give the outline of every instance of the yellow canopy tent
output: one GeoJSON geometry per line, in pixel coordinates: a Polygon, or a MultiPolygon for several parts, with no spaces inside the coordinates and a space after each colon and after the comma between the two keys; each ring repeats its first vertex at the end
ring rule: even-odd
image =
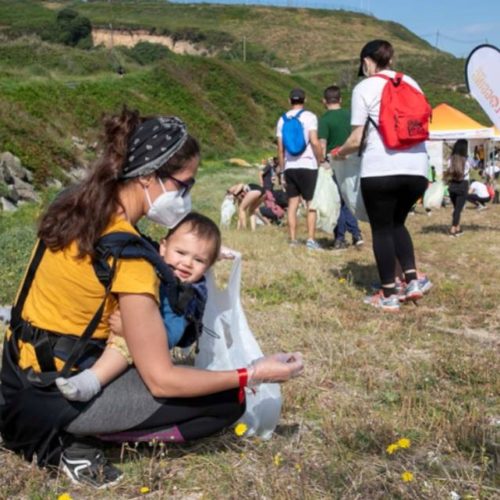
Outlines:
{"type": "Polygon", "coordinates": [[[492,138],[494,134],[492,127],[487,127],[474,120],[460,111],[447,104],[443,103],[437,106],[433,109],[432,120],[429,127],[431,140],[445,140],[468,139],[487,139],[492,138]]]}

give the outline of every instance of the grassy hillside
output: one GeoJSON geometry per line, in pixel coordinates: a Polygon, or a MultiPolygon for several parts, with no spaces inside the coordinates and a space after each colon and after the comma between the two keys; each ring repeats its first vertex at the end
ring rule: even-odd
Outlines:
{"type": "Polygon", "coordinates": [[[413,75],[426,91],[433,106],[445,101],[485,123],[489,123],[475,101],[466,98],[462,89],[454,92],[450,86],[463,83],[463,62],[433,49],[399,25],[379,21],[368,16],[346,12],[209,5],[182,5],[163,2],[45,2],[33,0],[0,0],[0,150],[11,150],[35,173],[35,180],[40,184],[52,177],[63,179],[62,169],[87,162],[95,153],[91,150],[82,151],[74,147],[72,136],[83,139],[88,145],[95,142],[102,113],[116,111],[125,103],[146,113],[176,113],[187,121],[193,133],[201,139],[205,156],[245,155],[255,159],[274,150],[274,128],[277,117],[286,108],[289,89],[300,84],[308,93],[308,107],[317,113],[322,113],[321,94],[324,87],[333,83],[341,84],[345,105],[349,105],[351,88],[357,83],[357,51],[364,40],[376,36],[385,36],[394,41],[397,49],[396,67],[413,75]],[[254,59],[263,60],[271,53],[285,55],[296,68],[291,76],[276,73],[265,64],[228,57],[201,58],[175,55],[166,48],[147,44],[130,49],[119,47],[109,50],[102,47],[85,50],[42,41],[31,33],[40,33],[66,5],[91,18],[94,24],[148,28],[159,33],[185,29],[190,26],[208,33],[227,33],[236,38],[243,36],[254,42],[254,59]],[[313,32],[325,38],[321,45],[309,38],[313,32]],[[116,70],[121,65],[126,75],[120,79],[116,70]],[[298,32],[308,35],[297,44],[298,32]]]}
{"type": "Polygon", "coordinates": [[[15,15],[9,7],[12,1],[2,0],[0,4],[0,15],[1,23],[19,32],[25,27],[32,31],[46,24],[50,17],[50,12],[68,6],[90,19],[93,25],[108,28],[112,24],[114,29],[146,29],[156,33],[180,32],[189,28],[209,34],[209,42],[216,45],[213,33],[226,34],[230,37],[219,36],[220,48],[231,39],[241,45],[244,36],[249,44],[275,54],[280,62],[293,68],[297,68],[334,59],[348,59],[357,57],[361,46],[370,38],[385,38],[392,41],[400,53],[426,55],[430,56],[441,53],[401,25],[390,21],[382,21],[368,15],[345,11],[306,9],[198,4],[175,4],[162,1],[66,1],[44,2],[33,0],[19,0],[14,3],[28,15],[20,17],[15,15]]]}
{"type": "MultiPolygon", "coordinates": [[[[70,136],[82,137],[88,143],[94,142],[101,113],[115,111],[125,103],[131,107],[138,107],[144,114],[167,113],[177,114],[186,120],[192,132],[201,139],[206,155],[223,155],[238,152],[255,155],[263,149],[274,148],[272,143],[275,121],[286,106],[288,89],[302,84],[312,96],[320,91],[315,86],[300,78],[282,75],[256,63],[231,62],[217,59],[177,56],[169,52],[166,58],[148,66],[140,66],[131,59],[129,50],[113,54],[103,49],[87,51],[43,43],[36,39],[24,39],[0,44],[0,90],[2,97],[0,104],[0,149],[12,151],[37,173],[37,178],[40,182],[48,176],[59,176],[59,166],[66,167],[78,160],[78,152],[73,150],[70,136]],[[128,70],[122,79],[113,69],[119,59],[128,70]]],[[[313,110],[320,111],[320,103],[312,103],[313,110]]]]}

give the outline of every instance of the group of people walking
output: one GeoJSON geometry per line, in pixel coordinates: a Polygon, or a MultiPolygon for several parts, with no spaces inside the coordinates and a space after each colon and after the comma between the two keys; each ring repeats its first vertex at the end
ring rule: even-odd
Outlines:
{"type": "MultiPolygon", "coordinates": [[[[306,94],[300,89],[294,89],[290,94],[290,110],[285,114],[289,119],[296,114],[303,127],[307,147],[299,154],[293,154],[288,150],[283,137],[284,116],[277,123],[277,135],[279,163],[284,172],[287,193],[290,201],[288,211],[290,243],[296,245],[296,211],[301,196],[309,210],[307,216],[307,247],[313,249],[320,247],[315,240],[315,213],[308,205],[312,199],[319,165],[325,160],[329,150],[332,163],[351,154],[361,154],[361,190],[373,237],[373,249],[381,283],[381,290],[366,299],[367,303],[387,311],[398,311],[402,300],[417,300],[423,297],[423,291],[419,283],[413,243],[405,224],[409,212],[427,188],[428,157],[423,140],[403,149],[392,149],[383,143],[379,120],[383,90],[397,75],[390,67],[393,56],[393,49],[389,41],[375,40],[365,44],[360,54],[359,76],[366,76],[353,90],[350,116],[341,106],[341,97],[338,87],[328,87],[324,93],[324,103],[328,110],[319,122],[314,114],[303,110],[306,94]],[[403,290],[396,282],[396,269],[399,264],[404,282],[403,290]]],[[[346,221],[337,226],[336,246],[344,246],[344,235],[340,233],[346,225],[351,227],[354,245],[363,241],[355,219],[342,201],[341,217],[346,221]]],[[[423,93],[417,83],[407,75],[401,75],[401,79],[419,93],[423,93]]]]}

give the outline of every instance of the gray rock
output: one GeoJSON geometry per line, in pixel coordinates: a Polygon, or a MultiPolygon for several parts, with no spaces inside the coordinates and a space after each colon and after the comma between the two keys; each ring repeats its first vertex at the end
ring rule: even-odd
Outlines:
{"type": "Polygon", "coordinates": [[[21,162],[18,158],[9,152],[5,152],[0,155],[0,174],[3,178],[5,183],[9,184],[13,184],[16,177],[21,179],[25,178],[25,169],[22,167],[21,162]]]}
{"type": "Polygon", "coordinates": [[[17,192],[21,200],[38,202],[40,199],[39,195],[37,194],[32,185],[22,180],[16,178],[14,185],[17,192]]]}
{"type": "Polygon", "coordinates": [[[8,195],[6,195],[7,200],[8,200],[14,204],[17,204],[20,199],[19,193],[14,185],[9,185],[8,187],[9,191],[8,195]]]}
{"type": "Polygon", "coordinates": [[[12,306],[0,306],[0,322],[2,322],[6,324],[10,322],[12,306]]]}
{"type": "Polygon", "coordinates": [[[14,211],[16,210],[16,206],[4,197],[0,197],[0,207],[1,205],[3,211],[10,212],[14,211]]]}

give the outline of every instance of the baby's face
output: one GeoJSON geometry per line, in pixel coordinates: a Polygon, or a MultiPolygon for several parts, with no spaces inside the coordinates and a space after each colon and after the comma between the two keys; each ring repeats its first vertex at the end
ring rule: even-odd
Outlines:
{"type": "Polygon", "coordinates": [[[167,240],[162,240],[160,247],[160,254],[166,263],[173,268],[174,273],[179,280],[183,282],[192,283],[197,282],[205,273],[210,266],[214,246],[212,242],[201,238],[196,234],[192,232],[190,226],[186,224],[186,227],[181,227],[167,240]]]}

